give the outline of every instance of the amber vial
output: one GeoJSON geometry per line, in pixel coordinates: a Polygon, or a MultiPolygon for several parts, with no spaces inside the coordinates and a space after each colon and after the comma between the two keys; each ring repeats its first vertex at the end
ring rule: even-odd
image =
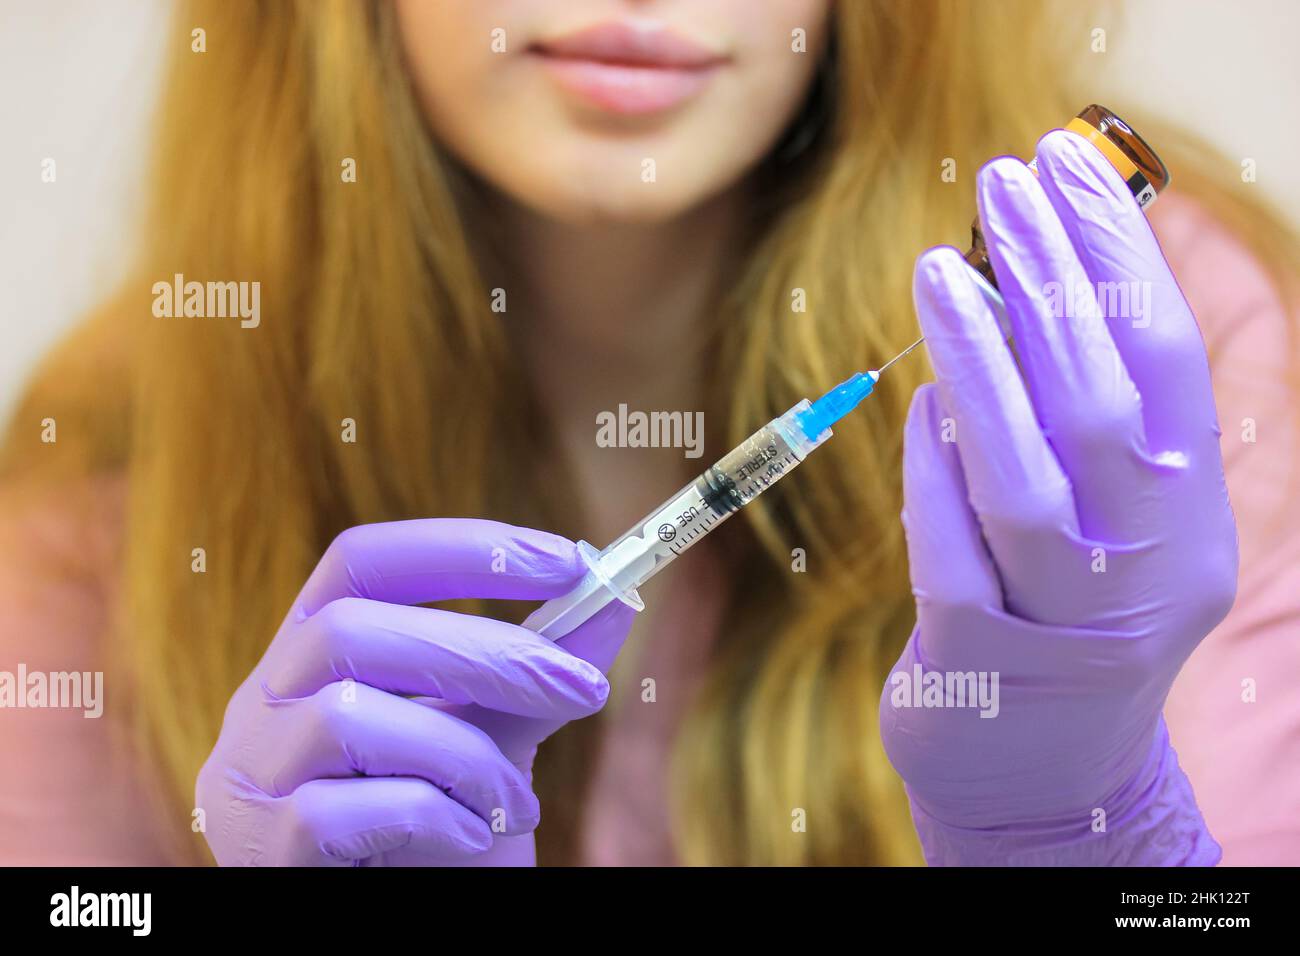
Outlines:
{"type": "MultiPolygon", "coordinates": [[[[1111,111],[1101,105],[1091,104],[1066,125],[1066,129],[1081,135],[1094,145],[1120,173],[1140,206],[1145,210],[1168,185],[1171,177],[1165,165],[1151,147],[1130,127],[1111,111]]],[[[988,255],[978,216],[972,224],[972,246],[963,258],[995,288],[997,283],[988,255]]],[[[1030,168],[1036,170],[1036,161],[1030,161],[1030,168]]]]}

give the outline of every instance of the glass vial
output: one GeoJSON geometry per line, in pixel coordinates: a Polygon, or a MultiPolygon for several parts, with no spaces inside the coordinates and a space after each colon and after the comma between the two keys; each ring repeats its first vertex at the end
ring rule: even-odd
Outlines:
{"type": "MultiPolygon", "coordinates": [[[[1171,177],[1165,165],[1151,147],[1130,127],[1111,111],[1101,105],[1091,104],[1068,123],[1065,128],[1086,138],[1107,158],[1125,180],[1130,190],[1142,208],[1149,206],[1168,185],[1171,177]]],[[[972,223],[972,245],[963,258],[996,289],[997,283],[988,255],[978,215],[972,223]]],[[[1030,161],[1030,169],[1036,168],[1036,161],[1030,161]]]]}

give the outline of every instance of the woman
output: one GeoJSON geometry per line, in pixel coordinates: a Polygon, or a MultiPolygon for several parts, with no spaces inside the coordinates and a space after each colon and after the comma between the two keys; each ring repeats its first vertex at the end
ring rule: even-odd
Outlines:
{"type": "Polygon", "coordinates": [[[1124,206],[1128,231],[1085,257],[1086,193],[1114,182],[1060,132],[1040,144],[1041,188],[1010,159],[972,175],[988,156],[1028,151],[1087,101],[1058,70],[1080,35],[1039,3],[615,3],[402,3],[191,4],[179,17],[151,184],[155,197],[139,274],[46,365],[15,419],[6,459],[5,654],[35,669],[104,669],[112,724],[28,711],[4,722],[5,748],[30,769],[2,783],[6,855],[29,861],[287,863],[903,863],[930,862],[1204,863],[1298,858],[1293,782],[1251,808],[1236,803],[1296,738],[1297,710],[1277,689],[1243,712],[1238,681],[1298,667],[1282,636],[1297,612],[1269,563],[1290,547],[1274,492],[1292,461],[1284,364],[1293,239],[1261,211],[1221,201],[1149,124],[1139,126],[1199,199],[1162,197],[1152,217],[1210,344],[1243,560],[1236,610],[1233,542],[1196,326],[1162,263],[1118,254],[1155,248],[1124,206]],[[705,411],[705,461],[780,411],[912,341],[917,313],[930,340],[940,388],[925,388],[922,362],[906,360],[793,481],[691,551],[651,587],[641,616],[615,605],[556,647],[514,626],[536,601],[563,593],[583,571],[570,538],[606,543],[700,468],[677,449],[601,448],[592,439],[595,415],[611,409],[705,411]],[[1038,334],[1044,294],[1022,273],[1095,280],[1109,253],[1159,290],[1160,330],[1177,329],[1173,378],[1107,340],[1084,344],[1038,334]],[[938,651],[960,669],[1017,671],[1020,638],[1046,643],[1041,698],[1006,684],[996,721],[896,707],[885,680],[938,651]],[[976,190],[1027,368],[1022,386],[950,252],[932,250],[911,270],[918,249],[964,236],[976,190]],[[144,293],[178,274],[195,281],[259,282],[260,321],[159,317],[144,293]],[[1127,404],[1095,469],[1051,417],[1095,401],[1104,375],[1127,404]],[[1185,387],[1196,397],[1195,453],[1138,444],[1185,387]],[[1108,543],[1114,589],[1079,587],[1060,542],[1108,543]],[[1167,715],[1200,806],[1168,745],[1160,710],[1178,668],[1205,635],[1167,715]],[[988,526],[997,475],[1025,480],[1004,496],[1010,525],[988,526]],[[1224,757],[1224,742],[1246,718],[1257,723],[1251,743],[1224,757]],[[1137,659],[1091,654],[1099,640],[1120,635],[1137,659]],[[1061,490],[1048,516],[1014,493],[1061,490]],[[1248,416],[1269,436],[1255,447],[1233,441],[1248,416]],[[33,421],[56,420],[58,442],[41,444],[33,421]],[[1197,490],[1181,498],[1167,489],[1185,472],[1197,490]],[[1179,564],[1193,543],[1218,560],[1179,564]],[[898,522],[906,470],[908,543],[898,522]],[[1129,679],[1098,680],[1097,660],[1129,679]]]}

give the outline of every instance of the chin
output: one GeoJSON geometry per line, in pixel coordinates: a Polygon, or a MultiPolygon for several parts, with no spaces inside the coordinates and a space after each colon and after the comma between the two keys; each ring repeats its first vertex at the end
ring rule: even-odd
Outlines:
{"type": "Polygon", "coordinates": [[[668,189],[661,184],[636,184],[631,187],[624,183],[609,182],[607,173],[603,181],[569,171],[547,184],[533,184],[534,188],[513,191],[515,200],[552,220],[576,226],[617,225],[653,225],[669,222],[682,216],[709,199],[707,191],[686,191],[677,186],[668,189]]]}
{"type": "Polygon", "coordinates": [[[656,225],[677,219],[698,204],[684,197],[633,195],[615,190],[606,192],[596,191],[571,197],[562,203],[557,218],[576,225],[622,224],[627,225],[656,225]]]}

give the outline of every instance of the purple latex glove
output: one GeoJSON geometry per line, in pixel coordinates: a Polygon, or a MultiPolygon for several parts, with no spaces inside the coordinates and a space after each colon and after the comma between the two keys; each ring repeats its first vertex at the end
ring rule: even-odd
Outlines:
{"type": "Polygon", "coordinates": [[[229,702],[220,737],[197,779],[196,800],[207,816],[206,838],[219,864],[340,865],[532,864],[540,809],[531,787],[531,766],[538,744],[566,722],[598,712],[608,696],[607,671],[630,628],[633,611],[615,602],[556,645],[528,630],[491,619],[408,605],[462,598],[545,600],[566,593],[587,571],[573,543],[554,535],[484,520],[432,519],[355,527],[336,538],[306,583],[261,661],[229,702]]]}
{"type": "Polygon", "coordinates": [[[1024,379],[957,251],[932,249],[918,260],[913,294],[939,383],[917,391],[906,430],[904,515],[919,622],[882,695],[880,714],[886,752],[905,782],[925,854],[932,864],[1196,865],[1216,863],[1220,856],[1168,739],[1161,709],[1185,659],[1228,611],[1236,594],[1236,528],[1227,496],[1207,359],[1197,324],[1139,207],[1113,168],[1084,139],[1060,130],[1044,137],[1037,150],[1040,181],[1018,159],[996,159],[978,177],[979,207],[987,241],[1011,322],[1024,379]],[[943,676],[983,672],[998,675],[997,700],[985,706],[927,708],[909,685],[919,669],[943,676]],[[1123,303],[1105,283],[1136,283],[1128,315],[1086,314],[1088,302],[1123,303]],[[1061,317],[1061,289],[1071,294],[1074,316],[1061,317]]]}

